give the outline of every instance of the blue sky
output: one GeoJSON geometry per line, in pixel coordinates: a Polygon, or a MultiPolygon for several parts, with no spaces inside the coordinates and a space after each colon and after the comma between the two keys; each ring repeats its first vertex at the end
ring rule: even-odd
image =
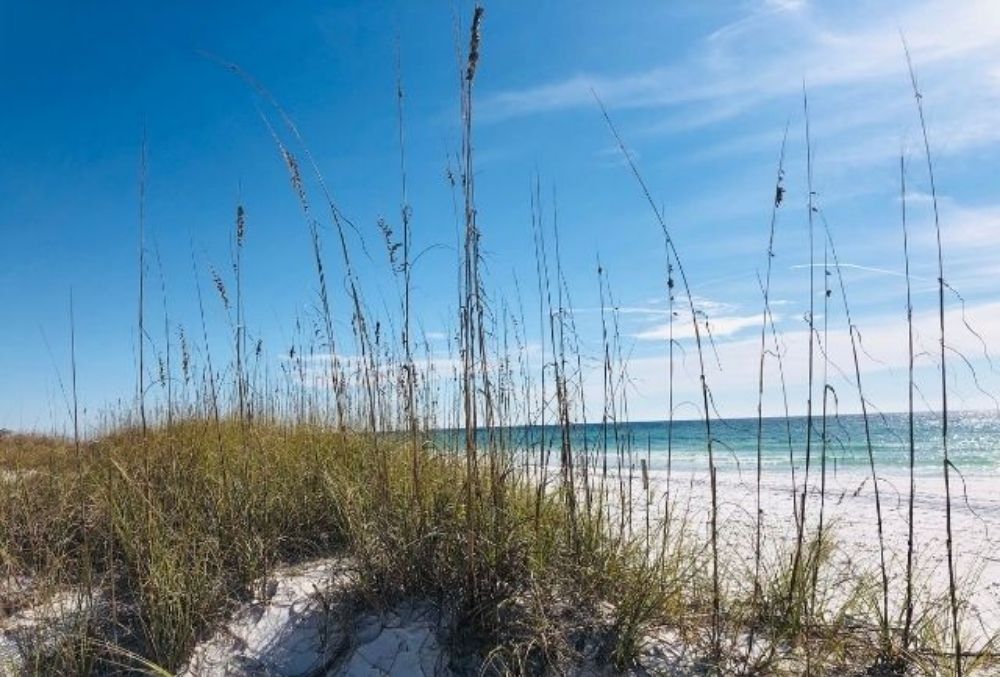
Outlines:
{"type": "MultiPolygon", "coordinates": [[[[530,308],[534,305],[529,189],[537,174],[548,210],[558,205],[563,264],[587,355],[599,356],[597,256],[610,276],[630,363],[632,413],[639,420],[666,416],[663,238],[600,115],[590,90],[602,97],[665,213],[689,275],[695,304],[709,316],[716,344],[708,377],[720,412],[748,416],[755,406],[759,289],[780,137],[788,121],[787,199],[779,213],[773,294],[795,411],[802,410],[809,277],[801,84],[809,88],[817,199],[832,227],[865,353],[862,366],[872,401],[886,411],[905,406],[905,291],[902,278],[898,155],[907,154],[920,379],[928,405],[935,405],[935,258],[927,175],[898,30],[907,35],[920,79],[936,161],[946,252],[946,279],[965,297],[965,319],[991,346],[1000,343],[1000,199],[997,192],[1000,94],[1000,10],[994,2],[815,2],[808,0],[741,0],[715,3],[645,3],[553,2],[488,4],[476,97],[477,190],[490,287],[497,298],[513,299],[516,278],[530,308]]],[[[296,318],[308,319],[317,300],[308,236],[285,172],[250,89],[205,54],[235,62],[267,86],[295,119],[343,211],[359,226],[351,241],[372,308],[392,306],[395,293],[376,220],[398,221],[400,189],[395,100],[397,40],[405,88],[408,187],[416,250],[427,250],[414,270],[417,316],[441,356],[455,310],[455,223],[445,170],[459,143],[454,17],[468,18],[470,6],[447,3],[107,3],[17,3],[0,0],[0,234],[0,427],[39,428],[64,425],[65,407],[58,380],[68,378],[69,292],[75,296],[80,389],[88,426],[100,425],[102,411],[134,396],[136,344],[137,158],[143,126],[148,138],[148,308],[153,326],[161,325],[160,259],[173,332],[200,333],[191,256],[199,266],[213,344],[221,352],[227,329],[224,309],[210,288],[210,268],[228,275],[235,205],[240,198],[247,209],[246,288],[249,332],[262,339],[273,369],[293,339],[296,318]]],[[[977,338],[964,327],[958,298],[949,296],[950,345],[967,356],[989,393],[1000,386],[977,338]]],[[[993,407],[955,355],[954,407],[993,407]]],[[[850,348],[842,310],[835,303],[830,312],[830,357],[849,372],[850,348]]],[[[698,379],[685,364],[677,399],[694,398],[698,379]]],[[[845,379],[833,373],[845,411],[854,411],[845,379]]],[[[599,407],[598,380],[589,380],[588,407],[599,407]]],[[[347,332],[346,299],[336,298],[341,331],[347,332]]],[[[162,350],[162,329],[151,329],[151,351],[162,350]]],[[[331,232],[326,232],[329,264],[338,270],[331,232]]]]}

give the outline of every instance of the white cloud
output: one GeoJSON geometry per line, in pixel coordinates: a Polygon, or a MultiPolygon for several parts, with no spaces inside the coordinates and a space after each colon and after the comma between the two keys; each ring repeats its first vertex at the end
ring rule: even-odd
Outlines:
{"type": "MultiPolygon", "coordinates": [[[[761,314],[742,316],[699,317],[699,330],[703,339],[708,341],[709,333],[713,339],[727,338],[739,333],[743,330],[752,327],[759,327],[761,322],[761,314]]],[[[669,323],[663,323],[634,334],[634,338],[644,341],[667,341],[671,335],[671,327],[669,323]]],[[[693,339],[695,335],[689,313],[679,313],[680,317],[673,324],[672,336],[676,340],[693,339]]],[[[774,320],[780,319],[776,315],[774,320]]]]}

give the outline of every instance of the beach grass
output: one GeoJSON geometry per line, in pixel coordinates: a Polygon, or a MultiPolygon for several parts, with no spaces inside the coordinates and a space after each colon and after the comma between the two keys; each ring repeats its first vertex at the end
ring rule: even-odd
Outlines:
{"type": "MultiPolygon", "coordinates": [[[[737,567],[721,567],[724,617],[718,640],[711,631],[714,604],[710,549],[691,519],[678,513],[671,524],[657,521],[651,541],[642,530],[621,532],[602,507],[571,514],[564,496],[555,490],[538,504],[533,485],[509,460],[475,478],[476,546],[469,561],[465,460],[459,454],[420,447],[420,487],[413,485],[412,454],[406,434],[381,443],[378,458],[367,436],[303,423],[178,420],[172,424],[119,430],[84,444],[77,460],[71,441],[40,437],[4,439],[5,470],[14,474],[0,503],[0,529],[6,580],[31,579],[30,598],[5,600],[8,612],[61,590],[78,590],[92,610],[71,640],[57,647],[43,645],[38,666],[67,673],[142,667],[130,654],[171,670],[181,666],[195,645],[276,565],[345,554],[355,563],[360,596],[375,609],[411,597],[429,599],[455,617],[453,641],[492,659],[496,670],[539,672],[569,663],[577,652],[572,640],[589,632],[602,639],[607,662],[625,668],[654,631],[672,630],[698,657],[696,665],[754,666],[757,671],[803,663],[829,667],[878,660],[878,644],[849,652],[844,647],[875,637],[876,626],[862,628],[847,620],[864,609],[862,594],[841,604],[835,613],[817,613],[807,624],[789,617],[790,551],[765,561],[760,571],[761,595],[737,567]],[[762,650],[746,656],[746,636],[752,629],[762,650]]],[[[806,608],[811,578],[799,575],[793,608],[806,608]]],[[[805,567],[821,564],[827,544],[809,544],[805,567]]],[[[740,562],[736,551],[725,553],[724,562],[740,562]]]]}

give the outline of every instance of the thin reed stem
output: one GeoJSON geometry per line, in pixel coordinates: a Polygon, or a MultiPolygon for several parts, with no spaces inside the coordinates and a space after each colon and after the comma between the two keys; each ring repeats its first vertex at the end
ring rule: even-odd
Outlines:
{"type": "Polygon", "coordinates": [[[944,292],[945,284],[940,218],[933,163],[923,105],[923,98],[919,89],[914,67],[905,38],[901,33],[901,37],[919,118],[931,191],[937,253],[938,275],[938,300],[942,422],[941,433],[945,496],[946,549],[949,583],[949,592],[956,676],[961,677],[963,673],[961,638],[959,620],[953,539],[950,472],[952,464],[949,456],[948,435],[948,406],[944,292]]]}
{"type": "Polygon", "coordinates": [[[145,213],[146,191],[147,161],[147,141],[146,130],[144,126],[140,143],[138,179],[138,300],[138,356],[139,361],[137,374],[138,384],[138,396],[141,426],[144,436],[147,429],[147,423],[145,403],[145,340],[144,311],[145,289],[145,213]]]}
{"type": "Polygon", "coordinates": [[[911,289],[909,243],[907,220],[906,168],[904,157],[901,153],[899,166],[900,172],[900,198],[906,292],[908,339],[908,432],[909,490],[907,504],[907,527],[906,588],[904,604],[905,614],[902,641],[902,647],[905,652],[909,649],[913,617],[914,506],[916,489],[915,480],[915,454],[914,379],[914,350],[913,311],[911,289]]]}
{"type": "Polygon", "coordinates": [[[880,561],[880,568],[882,588],[882,616],[880,620],[881,638],[886,656],[891,650],[889,628],[888,602],[889,596],[889,583],[885,552],[884,526],[878,477],[876,471],[873,445],[871,435],[867,401],[864,395],[856,336],[858,331],[852,320],[840,263],[829,227],[823,215],[824,226],[836,270],[850,336],[855,374],[855,383],[862,413],[867,454],[873,483],[880,561]]]}
{"type": "Polygon", "coordinates": [[[619,148],[660,226],[667,246],[670,250],[677,265],[687,299],[696,345],[699,362],[699,377],[701,389],[710,486],[711,506],[709,519],[712,560],[712,632],[711,637],[713,662],[718,665],[721,655],[721,596],[719,575],[718,524],[718,495],[709,399],[709,388],[707,382],[699,318],[685,271],[664,217],[654,200],[632,156],[596,92],[592,92],[602,112],[604,118],[619,148]]]}
{"type": "MultiPolygon", "coordinates": [[[[761,592],[760,583],[763,508],[761,502],[762,463],[763,447],[763,415],[764,375],[766,351],[766,338],[768,319],[770,312],[770,291],[774,252],[775,229],[778,211],[784,200],[784,163],[789,125],[786,123],[780,148],[775,181],[775,190],[770,219],[764,283],[762,284],[763,304],[761,323],[758,371],[756,457],[754,560],[753,605],[755,615],[758,610],[761,592]]],[[[753,648],[754,635],[751,631],[748,641],[749,649],[753,648]]]]}

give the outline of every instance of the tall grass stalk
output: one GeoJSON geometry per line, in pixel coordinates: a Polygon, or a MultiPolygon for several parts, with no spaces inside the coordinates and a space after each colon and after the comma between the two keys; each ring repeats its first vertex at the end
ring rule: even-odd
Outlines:
{"type": "Polygon", "coordinates": [[[72,289],[70,289],[69,300],[70,338],[71,379],[72,415],[73,437],[74,448],[78,461],[81,459],[81,439],[79,421],[79,403],[77,387],[76,333],[75,324],[75,319],[74,298],[72,289]]]}
{"type": "Polygon", "coordinates": [[[549,288],[547,264],[543,262],[544,250],[544,235],[541,222],[542,210],[539,180],[536,175],[530,198],[533,242],[539,312],[538,321],[541,366],[540,373],[538,478],[536,492],[536,512],[535,516],[536,526],[540,516],[542,501],[547,489],[549,452],[547,441],[546,415],[548,404],[547,381],[546,342],[547,324],[544,317],[548,314],[551,318],[551,293],[549,288]]]}
{"type": "Polygon", "coordinates": [[[669,248],[666,248],[667,272],[668,340],[668,407],[667,430],[667,460],[665,485],[664,514],[665,525],[664,536],[665,541],[669,534],[671,501],[671,486],[673,466],[673,445],[675,406],[675,363],[674,358],[675,340],[674,336],[675,302],[675,282],[673,276],[673,264],[670,254],[669,248]]]}
{"type": "MultiPolygon", "coordinates": [[[[337,352],[338,344],[333,325],[333,314],[327,282],[326,268],[324,264],[320,226],[312,211],[298,161],[281,139],[265,114],[261,111],[261,117],[279,151],[287,171],[292,188],[296,196],[308,229],[314,266],[319,286],[320,307],[329,365],[329,390],[333,390],[336,410],[335,424],[343,431],[347,429],[347,414],[345,400],[345,389],[340,368],[340,357],[337,352]]],[[[242,70],[235,71],[245,77],[242,70]]],[[[289,120],[288,124],[294,129],[289,120]]]]}
{"type": "Polygon", "coordinates": [[[712,626],[711,639],[713,660],[717,665],[721,657],[721,595],[719,574],[718,521],[718,495],[709,399],[709,389],[707,381],[699,317],[684,268],[664,217],[653,198],[632,156],[611,119],[602,101],[594,94],[606,123],[653,213],[662,231],[667,246],[672,254],[682,281],[693,328],[699,363],[699,378],[701,387],[703,416],[709,471],[711,505],[709,518],[712,559],[712,626]]]}
{"type": "Polygon", "coordinates": [[[168,428],[172,425],[174,404],[173,389],[172,367],[171,363],[172,349],[170,317],[169,313],[165,273],[163,267],[159,245],[154,237],[154,253],[160,285],[160,289],[163,317],[164,345],[164,355],[160,365],[160,382],[166,393],[166,421],[168,428]]]}
{"type": "Polygon", "coordinates": [[[213,368],[212,355],[209,342],[202,289],[197,262],[192,244],[191,253],[192,272],[195,284],[202,338],[202,346],[206,363],[207,375],[207,382],[205,386],[207,392],[203,393],[203,397],[207,397],[210,408],[211,417],[215,424],[215,428],[221,450],[221,417],[215,372],[213,368]]]}
{"type": "MultiPolygon", "coordinates": [[[[81,436],[79,412],[78,379],[76,341],[75,307],[73,291],[71,287],[69,297],[70,343],[70,368],[72,411],[73,443],[76,468],[76,479],[78,495],[78,506],[81,516],[86,515],[87,501],[84,490],[83,479],[86,472],[86,463],[81,446],[81,436]]],[[[81,537],[82,544],[81,567],[81,576],[84,586],[84,592],[88,604],[93,599],[94,585],[91,563],[91,535],[88,529],[83,529],[81,537]]]]}
{"type": "MultiPolygon", "coordinates": [[[[829,303],[832,291],[830,287],[829,246],[824,242],[823,271],[824,288],[823,293],[823,330],[822,342],[823,364],[823,390],[821,406],[820,448],[820,492],[816,542],[821,545],[824,536],[826,501],[828,446],[828,417],[829,395],[835,392],[829,382],[830,351],[829,344],[829,303]]],[[[815,620],[816,601],[820,566],[818,561],[813,564],[810,597],[809,617],[815,620]]]]}
{"type": "Polygon", "coordinates": [[[401,45],[397,42],[397,67],[396,90],[400,185],[400,216],[402,231],[402,261],[403,291],[402,308],[403,318],[401,338],[404,362],[403,369],[404,378],[406,425],[409,431],[413,465],[414,497],[419,510],[421,499],[420,494],[418,442],[418,425],[415,394],[416,369],[411,341],[411,265],[411,217],[412,211],[408,201],[404,115],[404,93],[402,67],[401,45]]]}
{"type": "Polygon", "coordinates": [[[560,467],[566,499],[569,509],[571,539],[574,547],[578,546],[577,509],[577,491],[575,462],[571,436],[571,426],[572,422],[571,401],[567,371],[568,365],[566,331],[568,311],[565,304],[564,293],[564,283],[559,242],[558,207],[555,194],[553,190],[553,208],[552,225],[556,275],[556,292],[557,308],[555,313],[550,315],[550,336],[557,358],[554,362],[557,410],[557,417],[560,429],[560,467]],[[554,321],[558,318],[558,324],[554,321]]]}
{"type": "MultiPolygon", "coordinates": [[[[477,434],[479,423],[477,408],[477,391],[479,386],[477,374],[477,352],[483,345],[481,282],[479,275],[479,234],[476,217],[473,164],[473,87],[480,55],[481,27],[484,9],[478,4],[474,10],[469,37],[469,44],[461,90],[462,142],[462,179],[464,203],[464,242],[461,344],[462,360],[462,383],[466,464],[466,529],[467,575],[470,607],[476,607],[478,584],[476,558],[479,530],[476,498],[479,494],[477,434]]],[[[486,371],[485,356],[480,354],[478,359],[482,364],[482,374],[486,371]]],[[[487,391],[488,384],[483,383],[481,387],[487,391]]]]}
{"type": "MultiPolygon", "coordinates": [[[[775,181],[775,190],[770,219],[765,272],[762,291],[763,301],[761,324],[758,372],[756,455],[754,554],[753,606],[756,615],[760,601],[760,575],[762,544],[762,529],[763,509],[761,503],[761,492],[763,452],[763,413],[764,377],[767,327],[770,310],[770,291],[773,259],[775,255],[774,248],[775,228],[778,210],[784,199],[784,164],[788,127],[786,123],[780,148],[775,181]]],[[[753,646],[753,633],[751,632],[748,642],[751,650],[753,646]]]]}
{"type": "Polygon", "coordinates": [[[880,625],[882,646],[886,656],[891,652],[890,623],[888,607],[889,593],[889,580],[885,552],[884,526],[878,476],[876,470],[874,452],[871,435],[867,400],[864,395],[858,349],[858,330],[852,320],[841,266],[829,227],[824,216],[823,220],[829,245],[837,275],[850,336],[855,375],[855,383],[861,407],[867,454],[873,484],[880,563],[882,603],[880,625]]]}
{"type": "MultiPolygon", "coordinates": [[[[572,420],[572,424],[585,427],[589,424],[584,387],[583,352],[569,285],[562,269],[558,238],[556,245],[560,285],[565,295],[565,307],[562,313],[569,330],[569,349],[575,358],[575,393],[578,406],[578,413],[572,420]]],[[[592,451],[588,437],[584,434],[581,448],[578,453],[582,460],[582,480],[585,502],[584,518],[590,521],[593,516],[591,510],[593,499],[592,495],[593,465],[592,451]]],[[[553,200],[557,205],[555,193],[553,190],[553,200]]],[[[572,429],[567,426],[567,434],[572,429]]],[[[556,223],[556,234],[558,234],[558,228],[556,223]]]]}
{"type": "Polygon", "coordinates": [[[955,670],[957,677],[961,677],[963,670],[953,539],[950,474],[952,464],[949,456],[948,437],[948,404],[944,290],[946,286],[943,269],[943,252],[939,209],[933,163],[923,105],[923,98],[918,85],[916,74],[905,37],[901,33],[901,38],[920,124],[930,185],[934,220],[938,270],[938,300],[942,419],[941,436],[943,456],[943,473],[945,489],[946,550],[949,582],[949,596],[954,650],[955,670]]]}
{"type": "Polygon", "coordinates": [[[814,217],[816,210],[814,200],[812,148],[807,90],[803,82],[803,110],[805,130],[807,198],[807,215],[809,246],[809,297],[808,328],[809,340],[808,353],[806,433],[804,474],[802,490],[799,496],[798,525],[792,568],[789,584],[788,602],[794,623],[797,625],[801,610],[792,608],[798,584],[803,553],[804,537],[806,526],[806,501],[809,487],[813,430],[814,361],[815,333],[815,268],[814,217]]]}
{"type": "MultiPolygon", "coordinates": [[[[614,421],[614,400],[612,395],[613,381],[613,365],[607,325],[605,279],[603,267],[599,257],[596,265],[599,283],[600,298],[599,302],[601,326],[602,352],[602,386],[603,402],[601,424],[602,469],[601,475],[602,489],[600,494],[599,511],[606,500],[606,483],[608,475],[608,461],[609,425],[614,421]]],[[[610,505],[607,505],[608,514],[607,519],[610,524],[610,505]]]]}
{"type": "Polygon", "coordinates": [[[234,272],[236,284],[236,322],[234,339],[235,343],[237,391],[240,420],[244,422],[249,418],[247,398],[247,382],[245,372],[246,344],[246,336],[242,279],[243,275],[242,264],[244,243],[246,232],[246,214],[242,201],[238,201],[235,219],[235,249],[234,272]]]}
{"type": "Polygon", "coordinates": [[[144,320],[145,285],[145,219],[146,197],[147,157],[147,139],[145,126],[142,132],[139,153],[138,184],[138,338],[138,368],[137,372],[138,386],[138,400],[141,426],[144,433],[147,429],[147,421],[145,403],[145,343],[146,339],[144,320]]]}
{"type": "Polygon", "coordinates": [[[915,474],[914,363],[914,347],[913,314],[910,271],[909,238],[907,222],[906,166],[904,157],[901,152],[899,165],[900,175],[900,188],[901,220],[903,240],[904,268],[906,287],[906,308],[908,335],[908,432],[909,488],[907,504],[907,547],[905,581],[906,585],[904,605],[905,612],[902,640],[903,651],[909,650],[913,616],[914,506],[916,489],[915,474]]]}

